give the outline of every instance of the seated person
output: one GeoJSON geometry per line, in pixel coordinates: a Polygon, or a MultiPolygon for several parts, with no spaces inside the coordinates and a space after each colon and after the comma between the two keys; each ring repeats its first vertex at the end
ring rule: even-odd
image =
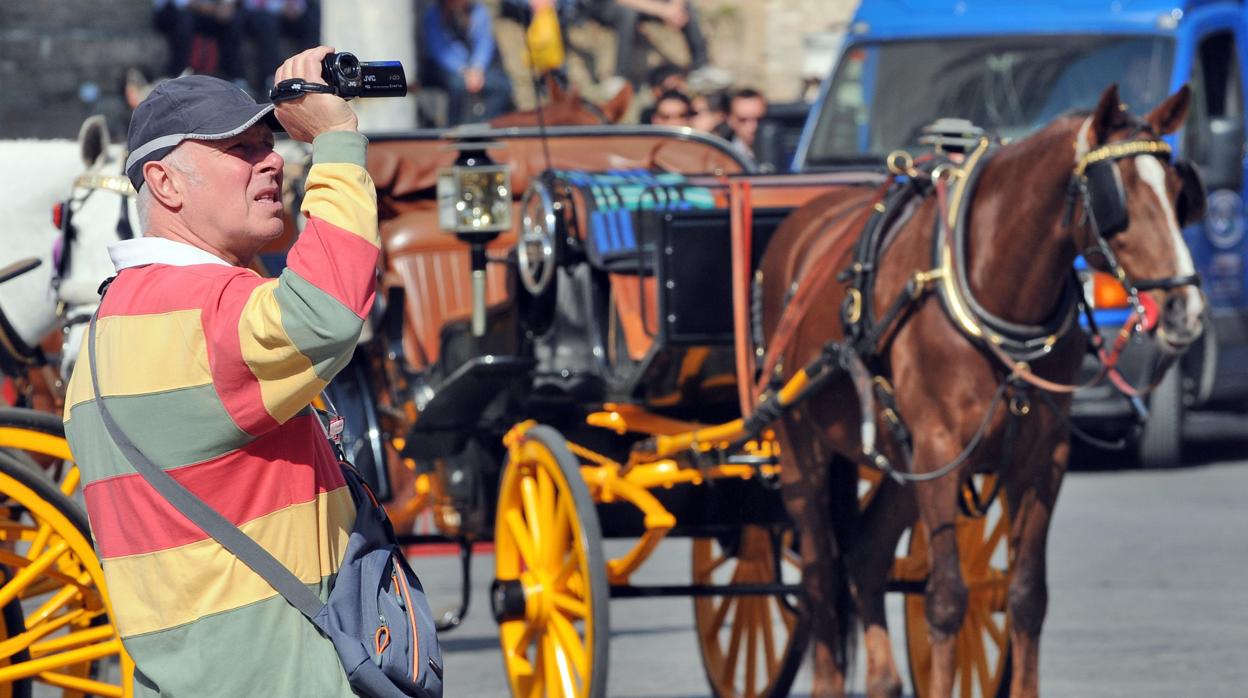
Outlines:
{"type": "Polygon", "coordinates": [[[690,70],[697,71],[709,69],[709,58],[705,37],[701,32],[695,8],[688,0],[588,0],[586,9],[589,17],[600,23],[613,29],[617,33],[616,73],[630,81],[635,89],[640,87],[645,72],[645,61],[636,52],[639,21],[661,21],[669,26],[682,32],[690,53],[690,70]]]}
{"type": "Polygon", "coordinates": [[[722,92],[712,92],[696,95],[692,100],[693,113],[690,125],[694,128],[730,140],[732,136],[731,132],[726,123],[727,103],[727,96],[722,92]]]}
{"type": "Polygon", "coordinates": [[[423,15],[421,25],[421,60],[426,64],[423,73],[432,86],[446,89],[449,97],[448,120],[450,124],[484,122],[513,109],[512,86],[501,62],[493,32],[492,20],[488,8],[474,0],[438,0],[423,15]]]}
{"type": "Polygon", "coordinates": [[[664,62],[649,70],[647,78],[652,101],[651,105],[643,109],[639,118],[640,122],[644,124],[651,124],[655,106],[662,95],[670,91],[675,91],[688,95],[687,74],[684,69],[676,65],[664,62]]]}
{"type": "Polygon", "coordinates": [[[663,126],[686,127],[690,125],[690,119],[692,115],[692,106],[690,98],[683,93],[675,90],[669,90],[661,95],[654,106],[648,124],[663,126]]]}
{"type": "Polygon", "coordinates": [[[731,98],[726,122],[732,133],[732,145],[745,155],[753,159],[755,141],[760,123],[767,113],[767,100],[759,91],[749,88],[738,90],[731,98]]]}

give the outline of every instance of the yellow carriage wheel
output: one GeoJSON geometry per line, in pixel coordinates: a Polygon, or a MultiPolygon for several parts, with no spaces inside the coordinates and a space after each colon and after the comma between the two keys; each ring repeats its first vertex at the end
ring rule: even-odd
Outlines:
{"type": "MultiPolygon", "coordinates": [[[[809,616],[800,609],[800,593],[788,594],[733,596],[698,596],[694,598],[694,612],[700,650],[706,675],[716,698],[749,698],[786,695],[800,667],[809,637],[809,616]]],[[[734,539],[698,538],[693,541],[693,584],[698,585],[723,585],[799,584],[801,577],[801,559],[791,546],[792,533],[776,536],[765,527],[745,525],[734,539]]]]}
{"type": "Polygon", "coordinates": [[[510,441],[501,484],[495,526],[496,579],[491,595],[495,616],[499,622],[502,653],[513,696],[525,698],[598,698],[606,695],[609,626],[607,581],[601,534],[595,505],[581,476],[580,465],[557,430],[536,425],[510,441]]]}
{"type": "MultiPolygon", "coordinates": [[[[108,640],[72,645],[84,637],[116,637],[110,623],[106,596],[94,551],[90,544],[86,518],[80,507],[68,498],[78,490],[79,472],[72,462],[60,419],[54,415],[24,409],[0,408],[0,458],[10,456],[0,464],[0,569],[21,571],[20,559],[32,560],[52,543],[63,541],[68,548],[47,570],[24,586],[14,599],[4,605],[0,642],[0,677],[22,674],[21,678],[0,680],[0,698],[9,690],[20,697],[32,682],[61,689],[64,698],[92,695],[132,695],[133,664],[121,650],[101,651],[108,640]],[[39,633],[48,634],[57,618],[40,612],[45,602],[59,605],[61,614],[80,614],[61,631],[62,635],[87,630],[87,635],[69,639],[69,646],[49,640],[37,642],[35,661],[45,654],[52,659],[32,664],[31,647],[21,647],[37,640],[39,633]],[[75,578],[73,593],[62,587],[56,595],[51,590],[71,576],[75,578]],[[30,676],[29,669],[52,663],[59,667],[30,676]],[[42,472],[24,466],[31,462],[53,466],[42,472]],[[85,657],[76,664],[60,665],[61,660],[85,657]],[[48,474],[59,473],[60,483],[53,485],[48,474]],[[104,613],[95,608],[102,599],[104,613]],[[87,581],[76,579],[86,573],[87,581]],[[24,456],[18,464],[13,457],[24,456]]],[[[13,580],[14,572],[2,577],[6,584],[13,580]]]]}
{"type": "Polygon", "coordinates": [[[81,509],[42,476],[5,454],[0,456],[0,558],[6,573],[0,589],[0,608],[6,609],[5,639],[0,645],[0,685],[32,682],[63,690],[63,696],[129,696],[134,667],[123,654],[120,640],[109,619],[103,575],[90,542],[86,518],[81,509]],[[13,608],[18,609],[21,617],[13,618],[13,608]]]}
{"type": "MultiPolygon", "coordinates": [[[[976,518],[959,515],[956,525],[957,542],[963,577],[969,592],[967,610],[963,624],[955,642],[955,681],[953,695],[969,698],[998,698],[1008,695],[1011,670],[1010,622],[1007,610],[1009,575],[1009,520],[1002,492],[993,502],[985,516],[976,518]]],[[[916,698],[930,697],[931,648],[925,596],[921,593],[907,595],[905,599],[905,619],[909,664],[916,698]]],[[[928,538],[924,525],[920,522],[911,531],[908,556],[898,560],[898,567],[904,567],[912,574],[926,578],[930,568],[928,538]]],[[[991,489],[991,476],[982,476],[980,493],[991,489]]]]}

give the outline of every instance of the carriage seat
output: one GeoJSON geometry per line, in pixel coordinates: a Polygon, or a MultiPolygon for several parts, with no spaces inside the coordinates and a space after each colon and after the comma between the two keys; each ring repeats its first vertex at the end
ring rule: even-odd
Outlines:
{"type": "MultiPolygon", "coordinates": [[[[405,297],[402,345],[408,368],[421,373],[439,362],[442,349],[442,330],[450,324],[470,317],[472,302],[471,268],[468,246],[453,235],[444,232],[439,228],[436,203],[431,201],[428,207],[404,211],[382,222],[381,229],[383,247],[386,259],[386,284],[399,284],[405,297]]],[[[487,269],[487,308],[493,313],[510,302],[506,265],[490,264],[487,269]]],[[[491,258],[504,256],[515,244],[515,233],[506,231],[487,247],[491,258]]]]}

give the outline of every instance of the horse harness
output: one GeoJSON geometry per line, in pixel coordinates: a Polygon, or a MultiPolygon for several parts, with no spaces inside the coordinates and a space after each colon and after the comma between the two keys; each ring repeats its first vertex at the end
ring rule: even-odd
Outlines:
{"type": "MultiPolygon", "coordinates": [[[[1079,160],[1071,176],[1064,226],[1086,223],[1093,242],[1087,253],[1100,253],[1106,267],[1127,293],[1134,311],[1108,353],[1074,270],[1065,278],[1058,306],[1042,325],[1020,325],[995,316],[976,302],[968,281],[966,255],[970,202],[984,164],[997,152],[998,144],[982,136],[964,161],[938,147],[937,154],[917,163],[901,150],[888,158],[891,175],[877,194],[855,248],[852,263],[836,277],[849,286],[841,310],[845,339],[826,343],[818,357],[803,368],[809,378],[807,388],[788,402],[777,399],[782,371],[780,356],[793,335],[781,332],[810,306],[803,294],[812,278],[796,280],[786,296],[782,318],[761,367],[758,407],[745,423],[752,436],[837,376],[848,373],[858,395],[863,417],[862,460],[902,484],[943,478],[967,461],[984,439],[999,407],[1009,404],[998,469],[1012,462],[1014,438],[1022,418],[1031,412],[1031,390],[1035,390],[1075,434],[1101,444],[1078,429],[1059,410],[1049,393],[1071,393],[1116,372],[1117,355],[1135,333],[1143,330],[1148,314],[1139,292],[1200,284],[1197,274],[1158,279],[1130,280],[1110,248],[1109,239],[1129,227],[1125,193],[1115,161],[1138,155],[1171,156],[1170,145],[1154,137],[1135,134],[1128,140],[1114,142],[1090,151],[1079,160]],[[898,410],[893,388],[884,373],[884,356],[892,338],[919,304],[934,290],[949,321],[969,340],[1008,370],[976,432],[955,460],[927,473],[900,472],[874,445],[876,404],[890,433],[910,462],[913,440],[898,410]],[[924,198],[938,196],[931,269],[915,271],[895,299],[878,317],[872,299],[880,259],[898,231],[924,198]],[[1030,363],[1049,354],[1061,338],[1078,326],[1081,311],[1091,327],[1088,349],[1102,364],[1097,376],[1082,386],[1057,384],[1035,375],[1030,363]],[[1072,215],[1081,204],[1081,218],[1076,222],[1072,215]]],[[[1182,160],[1173,163],[1184,183],[1177,211],[1183,224],[1198,216],[1204,205],[1204,189],[1196,169],[1182,160]]],[[[968,486],[958,502],[967,515],[983,515],[1003,481],[998,476],[987,498],[968,486]]],[[[1113,384],[1131,398],[1146,391],[1130,391],[1124,379],[1113,384]]],[[[816,266],[810,277],[822,277],[816,266]]],[[[1143,406],[1133,398],[1137,411],[1143,406]]]]}

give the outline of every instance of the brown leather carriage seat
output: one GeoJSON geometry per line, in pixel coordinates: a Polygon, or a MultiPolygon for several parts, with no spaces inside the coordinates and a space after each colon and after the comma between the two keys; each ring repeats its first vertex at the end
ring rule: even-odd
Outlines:
{"type": "MultiPolygon", "coordinates": [[[[367,166],[377,188],[385,269],[382,292],[394,285],[402,286],[406,301],[403,334],[403,352],[410,368],[421,372],[439,360],[442,329],[447,323],[468,318],[471,312],[471,277],[468,246],[438,227],[436,204],[436,178],[439,170],[453,165],[458,155],[448,140],[418,136],[397,139],[375,138],[370,146],[367,166]]],[[[493,161],[512,165],[512,187],[517,203],[534,178],[548,168],[596,171],[611,169],[650,169],[721,176],[742,172],[742,164],[735,156],[707,142],[641,132],[554,133],[544,145],[533,129],[492,133],[500,147],[486,149],[493,161]]],[[[619,280],[612,274],[612,282],[621,286],[615,293],[630,355],[643,356],[649,344],[649,333],[644,331],[637,277],[619,280]]],[[[504,265],[491,264],[487,272],[487,305],[496,308],[511,302],[508,273],[504,265]]],[[[489,247],[490,258],[502,257],[515,245],[517,229],[500,235],[489,247]]],[[[646,328],[655,328],[656,297],[654,288],[645,288],[646,328]]],[[[518,205],[513,218],[518,229],[520,222],[518,205]]]]}

